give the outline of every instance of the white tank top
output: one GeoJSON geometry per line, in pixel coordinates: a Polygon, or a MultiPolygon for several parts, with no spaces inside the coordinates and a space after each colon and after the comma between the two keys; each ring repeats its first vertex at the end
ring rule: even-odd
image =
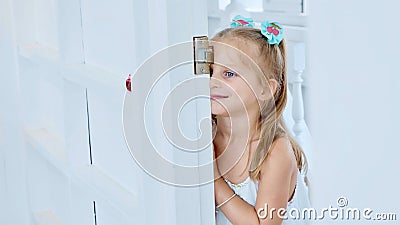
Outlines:
{"type": "MultiPolygon", "coordinates": [[[[287,219],[283,219],[282,225],[302,225],[309,224],[307,217],[303,220],[302,213],[302,209],[311,207],[310,206],[307,187],[304,181],[304,177],[298,170],[296,185],[294,194],[291,200],[287,203],[286,213],[287,219]]],[[[256,202],[257,193],[258,189],[258,181],[255,182],[248,177],[245,181],[239,184],[234,184],[225,179],[225,181],[237,195],[250,204],[254,206],[256,202]]],[[[216,225],[231,225],[233,224],[229,221],[221,210],[216,210],[216,225]]],[[[262,212],[261,216],[262,215],[266,212],[262,212]]],[[[270,209],[268,207],[268,212],[270,209]]]]}

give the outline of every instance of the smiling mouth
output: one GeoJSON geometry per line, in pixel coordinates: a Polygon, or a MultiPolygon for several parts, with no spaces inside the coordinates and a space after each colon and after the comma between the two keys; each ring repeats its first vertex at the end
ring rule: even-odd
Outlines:
{"type": "Polygon", "coordinates": [[[211,95],[210,98],[212,100],[219,99],[228,98],[228,96],[216,95],[211,95]]]}

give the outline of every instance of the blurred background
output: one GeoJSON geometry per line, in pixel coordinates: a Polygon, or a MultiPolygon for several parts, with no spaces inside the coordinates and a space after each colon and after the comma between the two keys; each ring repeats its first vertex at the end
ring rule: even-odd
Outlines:
{"type": "MultiPolygon", "coordinates": [[[[400,32],[397,28],[399,2],[387,0],[380,1],[344,0],[251,0],[247,1],[229,0],[148,0],[0,0],[0,225],[92,224],[96,225],[131,224],[213,224],[214,216],[213,190],[211,185],[187,188],[173,186],[157,181],[147,174],[135,163],[126,145],[122,125],[123,100],[126,93],[125,80],[128,74],[133,73],[151,56],[166,47],[183,42],[192,41],[193,36],[206,35],[211,36],[229,25],[231,18],[239,14],[259,22],[265,19],[282,22],[288,44],[289,103],[284,115],[291,132],[302,145],[308,157],[311,201],[317,209],[336,205],[337,198],[343,196],[347,198],[349,207],[370,208],[376,212],[397,213],[397,221],[400,216],[398,181],[400,109],[400,68],[398,64],[400,48],[400,32]]],[[[197,121],[191,115],[200,115],[208,106],[203,101],[189,106],[181,126],[196,136],[197,128],[189,121],[197,121]]],[[[157,93],[164,96],[175,84],[193,75],[189,66],[169,75],[157,93]]],[[[320,224],[364,224],[366,220],[333,220],[328,218],[315,223],[320,224]]],[[[161,98],[153,98],[150,105],[163,105],[161,98]]],[[[160,137],[158,142],[173,150],[170,144],[160,137]]],[[[172,159],[180,159],[184,156],[173,153],[172,159]]],[[[393,219],[385,224],[398,224],[393,219]]],[[[155,139],[162,133],[154,132],[155,139]]],[[[193,160],[199,160],[198,155],[193,160]]]]}

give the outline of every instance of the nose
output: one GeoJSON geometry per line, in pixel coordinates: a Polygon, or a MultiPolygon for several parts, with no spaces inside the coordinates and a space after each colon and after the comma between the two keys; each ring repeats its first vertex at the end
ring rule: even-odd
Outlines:
{"type": "Polygon", "coordinates": [[[210,81],[209,80],[210,89],[215,88],[221,87],[221,85],[223,81],[222,80],[221,81],[222,77],[221,75],[222,71],[218,66],[214,65],[213,65],[211,70],[210,81]]]}
{"type": "Polygon", "coordinates": [[[213,77],[210,77],[210,79],[209,83],[210,89],[215,88],[221,87],[220,86],[220,84],[221,80],[220,82],[217,78],[213,77]]]}

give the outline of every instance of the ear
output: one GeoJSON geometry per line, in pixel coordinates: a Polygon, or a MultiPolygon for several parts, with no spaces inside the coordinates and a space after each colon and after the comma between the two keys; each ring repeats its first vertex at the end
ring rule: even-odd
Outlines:
{"type": "Polygon", "coordinates": [[[259,96],[260,100],[267,100],[273,96],[274,96],[277,89],[278,83],[275,79],[269,79],[268,81],[268,85],[270,85],[266,88],[262,88],[259,96]]]}

